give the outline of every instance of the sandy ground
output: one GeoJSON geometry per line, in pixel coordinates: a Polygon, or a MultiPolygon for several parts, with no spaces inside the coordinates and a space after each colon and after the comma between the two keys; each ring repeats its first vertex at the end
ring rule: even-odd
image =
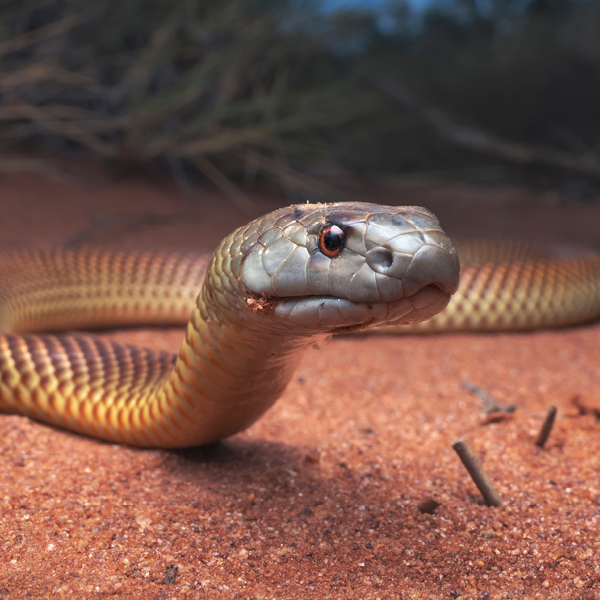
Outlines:
{"type": "MultiPolygon", "coordinates": [[[[276,406],[251,429],[212,447],[177,452],[140,450],[98,442],[13,416],[0,416],[0,598],[122,598],[365,599],[420,598],[443,599],[560,598],[588,600],[600,598],[600,325],[567,330],[513,335],[448,335],[433,337],[380,337],[338,339],[306,355],[295,379],[276,406]],[[458,436],[467,436],[505,501],[501,508],[487,508],[450,445],[458,436]],[[465,380],[477,385],[501,403],[516,405],[516,411],[495,423],[483,416],[481,401],[463,388],[465,380]],[[549,406],[558,406],[558,420],[544,451],[533,444],[549,406]],[[421,514],[416,506],[435,493],[442,504],[433,514],[421,514]]],[[[138,179],[89,186],[52,182],[31,175],[10,175],[0,179],[0,251],[75,244],[84,239],[97,245],[201,247],[210,250],[224,234],[249,219],[215,192],[206,190],[186,196],[167,186],[138,179]]],[[[450,234],[542,239],[600,247],[600,203],[561,205],[557,196],[520,190],[454,187],[379,192],[368,198],[392,203],[422,204],[434,210],[450,234]]],[[[121,341],[177,351],[183,332],[148,330],[102,334],[121,341]]],[[[255,197],[256,216],[275,208],[279,200],[255,197]]]]}

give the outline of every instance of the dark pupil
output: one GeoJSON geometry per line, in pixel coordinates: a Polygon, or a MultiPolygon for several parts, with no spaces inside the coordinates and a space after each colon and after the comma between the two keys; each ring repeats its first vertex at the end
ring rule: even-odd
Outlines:
{"type": "Polygon", "coordinates": [[[330,252],[334,252],[338,250],[342,247],[344,240],[344,233],[342,229],[336,226],[332,226],[329,230],[325,232],[323,239],[323,244],[326,249],[330,252]]]}

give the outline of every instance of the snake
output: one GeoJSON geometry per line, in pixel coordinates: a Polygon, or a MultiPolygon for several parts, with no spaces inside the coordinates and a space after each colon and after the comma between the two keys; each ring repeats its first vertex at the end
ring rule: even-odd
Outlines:
{"type": "Polygon", "coordinates": [[[257,219],[226,236],[211,255],[190,252],[123,252],[98,249],[39,251],[0,254],[0,412],[23,415],[52,426],[106,441],[148,448],[181,448],[211,443],[248,428],[274,404],[289,383],[305,350],[333,334],[353,335],[363,331],[401,333],[470,330],[518,330],[571,325],[600,317],[600,257],[593,252],[570,248],[552,249],[533,244],[476,242],[453,245],[432,212],[422,207],[389,206],[360,202],[289,205],[257,219]],[[76,330],[182,324],[187,327],[178,355],[119,343],[76,330]]]}

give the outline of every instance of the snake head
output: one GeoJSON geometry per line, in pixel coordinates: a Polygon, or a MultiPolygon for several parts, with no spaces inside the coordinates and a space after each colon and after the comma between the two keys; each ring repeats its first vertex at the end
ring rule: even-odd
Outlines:
{"type": "Polygon", "coordinates": [[[287,330],[304,330],[309,334],[353,331],[390,324],[410,324],[426,320],[443,310],[458,287],[460,267],[457,254],[432,212],[420,207],[396,207],[354,202],[347,203],[295,205],[273,212],[234,233],[231,249],[239,255],[230,259],[248,308],[284,325],[287,330]]]}

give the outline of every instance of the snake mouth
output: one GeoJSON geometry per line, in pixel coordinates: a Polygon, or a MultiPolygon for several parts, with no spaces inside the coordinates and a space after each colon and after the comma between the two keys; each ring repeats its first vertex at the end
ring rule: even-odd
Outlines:
{"type": "Polygon", "coordinates": [[[319,330],[329,333],[342,333],[368,329],[378,326],[412,324],[427,320],[445,308],[452,295],[434,283],[423,287],[413,294],[388,301],[375,300],[371,301],[358,301],[326,295],[305,296],[278,298],[272,297],[262,297],[256,300],[254,306],[262,304],[264,308],[258,309],[262,312],[272,312],[277,316],[285,318],[290,325],[309,330],[319,330]]]}

